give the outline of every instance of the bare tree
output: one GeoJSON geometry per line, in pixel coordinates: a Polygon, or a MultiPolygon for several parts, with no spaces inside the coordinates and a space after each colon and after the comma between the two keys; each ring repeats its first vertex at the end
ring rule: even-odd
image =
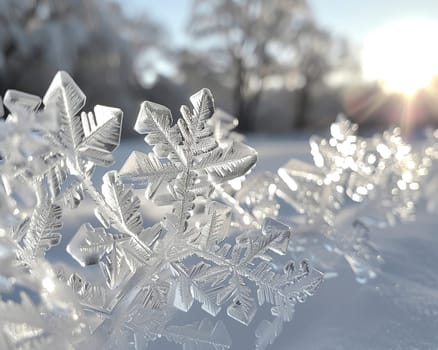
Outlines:
{"type": "Polygon", "coordinates": [[[298,75],[300,83],[295,92],[294,116],[292,126],[293,129],[301,129],[309,126],[308,114],[312,101],[312,93],[315,87],[326,84],[326,79],[331,73],[345,76],[345,79],[351,79],[359,74],[359,69],[358,60],[348,42],[343,38],[333,36],[328,32],[317,27],[314,23],[309,21],[303,28],[296,41],[296,60],[295,64],[297,71],[292,73],[298,75]]]}
{"type": "Polygon", "coordinates": [[[238,116],[241,131],[251,131],[254,126],[253,118],[264,87],[265,78],[274,74],[281,74],[285,69],[286,62],[292,63],[297,53],[297,40],[310,19],[310,9],[305,0],[193,0],[189,31],[197,38],[205,38],[212,58],[217,68],[224,73],[225,84],[230,84],[234,90],[234,113],[238,116]]]}
{"type": "Polygon", "coordinates": [[[307,117],[308,111],[311,101],[311,94],[314,86],[322,81],[324,77],[331,68],[330,55],[332,40],[329,33],[319,29],[311,23],[308,23],[303,29],[296,42],[297,48],[297,72],[299,76],[300,83],[296,93],[296,99],[292,129],[301,129],[306,127],[308,123],[307,117]]]}
{"type": "Polygon", "coordinates": [[[0,0],[0,95],[8,88],[13,88],[41,94],[58,69],[68,70],[87,93],[88,99],[92,105],[95,100],[124,108],[128,118],[137,112],[129,109],[137,105],[141,98],[145,98],[145,91],[141,84],[141,79],[145,69],[142,59],[143,52],[151,48],[161,50],[166,43],[164,30],[149,17],[142,13],[128,18],[123,12],[119,5],[108,0],[0,0]]]}

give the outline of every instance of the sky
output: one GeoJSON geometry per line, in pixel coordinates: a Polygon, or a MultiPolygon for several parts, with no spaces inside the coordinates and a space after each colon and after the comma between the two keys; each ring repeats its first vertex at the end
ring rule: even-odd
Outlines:
{"type": "MultiPolygon", "coordinates": [[[[390,23],[405,19],[414,19],[438,21],[438,0],[309,0],[316,18],[323,27],[338,35],[343,36],[360,46],[369,34],[390,23]]],[[[128,13],[139,13],[143,11],[167,27],[175,45],[182,46],[187,45],[189,39],[185,31],[190,12],[191,0],[118,0],[128,13]]]]}

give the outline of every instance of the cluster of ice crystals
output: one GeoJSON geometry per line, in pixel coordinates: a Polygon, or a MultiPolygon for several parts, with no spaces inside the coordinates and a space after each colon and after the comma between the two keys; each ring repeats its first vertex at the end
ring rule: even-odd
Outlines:
{"type": "Polygon", "coordinates": [[[326,246],[344,256],[352,268],[360,282],[375,277],[380,265],[381,259],[369,238],[369,227],[393,225],[398,221],[412,220],[415,215],[415,206],[421,195],[420,188],[427,180],[430,168],[433,163],[429,146],[414,150],[411,145],[404,142],[399,127],[386,131],[371,138],[364,138],[357,135],[357,127],[342,116],[331,126],[331,137],[327,139],[311,139],[311,147],[314,165],[306,164],[293,160],[277,172],[282,181],[279,187],[279,195],[300,213],[304,215],[312,230],[317,230],[332,242],[326,246]]]}
{"type": "Polygon", "coordinates": [[[289,190],[281,191],[284,198],[300,212],[305,214],[310,224],[320,220],[331,226],[335,226],[335,218],[340,209],[349,201],[376,205],[378,210],[372,212],[368,211],[367,215],[382,213],[378,217],[372,216],[376,221],[394,224],[397,219],[406,220],[414,213],[414,203],[418,200],[420,182],[424,180],[430,165],[430,158],[423,152],[416,152],[412,150],[412,146],[404,142],[401,136],[399,127],[368,139],[356,136],[357,126],[341,116],[331,127],[331,137],[327,139],[312,138],[311,147],[314,165],[306,164],[301,164],[294,160],[279,170],[279,175],[283,180],[289,190]],[[311,186],[308,191],[303,190],[307,186],[311,186]]]}
{"type": "Polygon", "coordinates": [[[296,240],[291,242],[290,250],[296,253],[303,251],[312,258],[313,263],[323,269],[333,268],[330,263],[330,255],[320,253],[320,246],[324,247],[331,253],[335,253],[344,257],[351,267],[359,282],[364,283],[378,275],[382,259],[370,238],[370,228],[396,224],[397,222],[415,219],[415,205],[425,193],[419,189],[427,185],[431,190],[428,195],[429,207],[434,209],[436,201],[433,190],[437,183],[435,179],[428,176],[436,158],[436,132],[430,136],[431,141],[424,146],[414,149],[402,139],[399,127],[368,138],[357,136],[358,126],[340,115],[336,122],[331,125],[329,138],[311,137],[310,146],[313,164],[296,159],[291,159],[274,174],[269,172],[251,176],[241,184],[238,190],[223,186],[216,190],[216,194],[228,201],[241,220],[238,225],[260,226],[264,217],[279,217],[284,221],[293,223],[296,240]],[[291,207],[297,215],[291,214],[291,207]]]}
{"type": "Polygon", "coordinates": [[[431,133],[428,144],[417,149],[404,142],[397,128],[369,138],[358,137],[356,125],[341,117],[331,126],[329,139],[313,137],[310,142],[313,164],[292,159],[275,173],[267,172],[247,176],[257,161],[257,152],[244,144],[242,136],[234,132],[237,120],[220,110],[216,110],[211,92],[205,88],[190,98],[191,107],[183,106],[176,123],[167,107],[146,101],[141,106],[134,130],[145,136],[146,148],[150,153],[133,151],[119,171],[112,170],[103,175],[101,189],[95,186],[95,167],[112,165],[114,151],[119,146],[123,114],[118,108],[96,106],[93,112],[84,112],[85,95],[66,72],[58,72],[43,99],[10,89],[2,101],[10,113],[0,126],[0,349],[36,348],[143,349],[159,338],[182,345],[184,349],[225,350],[233,344],[220,313],[244,325],[252,323],[257,313],[269,309],[271,318],[256,325],[255,349],[264,349],[272,344],[294,313],[295,306],[314,293],[323,280],[323,275],[313,265],[336,273],[333,253],[345,257],[359,282],[364,283],[379,273],[381,258],[369,237],[370,228],[414,218],[416,203],[424,196],[431,211],[438,207],[434,193],[438,183],[430,168],[436,167],[438,133],[431,133]],[[63,211],[76,209],[85,198],[93,203],[94,223],[79,221],[77,231],[67,245],[67,252],[81,267],[77,271],[53,266],[45,257],[48,250],[59,244],[63,236],[63,211]],[[144,219],[138,189],[144,190],[146,199],[167,212],[161,220],[149,226],[144,219]],[[177,316],[198,307],[206,313],[205,318],[182,325],[177,316]],[[84,278],[98,272],[102,278],[84,278]]]}
{"type": "Polygon", "coordinates": [[[287,258],[291,228],[275,219],[274,187],[270,184],[271,178],[257,179],[265,184],[256,192],[244,186],[245,176],[256,163],[256,151],[241,142],[242,138],[231,130],[236,126],[235,119],[221,111],[216,111],[210,91],[205,88],[190,98],[192,107],[181,107],[181,116],[175,124],[169,109],[151,102],[142,103],[135,128],[153,149],[151,153],[133,152],[119,171],[109,171],[103,176],[101,189],[96,188],[93,177],[96,166],[107,166],[113,164],[113,153],[120,143],[122,110],[97,105],[92,112],[84,112],[85,96],[67,73],[59,71],[43,98],[15,91],[8,91],[3,101],[10,113],[0,130],[1,204],[0,257],[1,261],[0,280],[0,346],[5,349],[34,348],[147,348],[149,343],[161,338],[180,344],[186,349],[227,349],[232,345],[223,321],[211,321],[223,309],[230,318],[248,326],[261,305],[269,304],[273,321],[264,321],[256,329],[256,347],[261,350],[272,343],[282,328],[283,322],[292,320],[295,305],[314,293],[322,280],[322,273],[312,268],[306,260],[297,263],[287,258]],[[84,198],[91,199],[98,224],[83,222],[67,246],[67,252],[85,269],[98,264],[105,283],[93,282],[83,277],[87,271],[68,272],[64,269],[52,267],[45,257],[47,251],[58,244],[62,238],[63,210],[76,208],[84,198]],[[169,209],[160,222],[147,227],[142,217],[141,202],[133,187],[145,189],[146,199],[169,209]],[[187,313],[196,303],[211,316],[194,323],[181,325],[173,323],[178,309],[187,313]],[[243,212],[235,211],[239,200],[245,200],[259,222],[252,226],[237,224],[248,221],[243,212]],[[224,188],[242,187],[236,200],[226,194],[224,188]]]}

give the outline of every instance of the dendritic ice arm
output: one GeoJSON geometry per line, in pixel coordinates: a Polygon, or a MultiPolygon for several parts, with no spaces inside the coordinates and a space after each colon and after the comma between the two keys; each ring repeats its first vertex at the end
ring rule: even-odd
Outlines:
{"type": "Polygon", "coordinates": [[[47,201],[43,201],[37,205],[30,219],[23,222],[18,229],[18,232],[14,235],[17,237],[22,236],[20,243],[21,248],[19,252],[19,255],[24,262],[29,262],[39,257],[43,257],[48,249],[59,243],[61,239],[61,235],[58,231],[62,226],[61,215],[62,217],[62,210],[60,206],[47,201]]]}
{"type": "Polygon", "coordinates": [[[312,295],[322,281],[322,274],[309,266],[307,262],[296,265],[291,262],[285,265],[282,274],[276,271],[272,262],[272,252],[283,255],[287,252],[290,236],[290,231],[288,227],[272,219],[265,219],[262,231],[251,231],[238,236],[234,245],[224,242],[210,245],[210,249],[199,249],[206,246],[202,237],[196,238],[192,243],[194,254],[202,258],[203,262],[196,264],[187,275],[186,283],[191,287],[192,297],[202,303],[204,309],[214,315],[219,310],[210,305],[224,306],[228,304],[227,311],[229,316],[244,324],[249,324],[254,316],[258,305],[271,304],[271,312],[275,317],[279,317],[284,321],[291,321],[294,309],[294,305],[298,302],[303,302],[307,296],[312,295]],[[252,296],[251,284],[257,288],[257,297],[252,296]]]}
{"type": "Polygon", "coordinates": [[[182,233],[187,229],[187,221],[192,214],[196,197],[201,196],[208,197],[213,188],[214,184],[222,183],[246,174],[256,161],[256,152],[248,146],[238,142],[233,142],[222,147],[216,141],[213,133],[207,122],[214,112],[214,105],[212,96],[209,90],[205,89],[190,97],[193,107],[192,112],[188,107],[182,106],[181,111],[182,117],[173,125],[171,114],[167,108],[150,102],[144,102],[141,107],[135,129],[138,133],[147,134],[145,141],[152,146],[154,153],[150,154],[135,152],[130,156],[120,171],[120,175],[123,180],[142,186],[146,186],[146,196],[152,199],[158,204],[172,204],[176,206],[173,213],[168,215],[164,224],[167,229],[182,233]]]}
{"type": "Polygon", "coordinates": [[[122,120],[122,113],[120,109],[101,106],[96,106],[93,113],[87,113],[83,112],[79,114],[85,103],[85,95],[79,88],[68,74],[64,72],[59,72],[55,77],[44,97],[43,102],[48,112],[55,113],[60,120],[60,130],[52,134],[53,140],[57,142],[72,165],[80,165],[79,159],[90,160],[99,165],[108,165],[113,163],[112,153],[120,142],[120,132],[122,120]]]}

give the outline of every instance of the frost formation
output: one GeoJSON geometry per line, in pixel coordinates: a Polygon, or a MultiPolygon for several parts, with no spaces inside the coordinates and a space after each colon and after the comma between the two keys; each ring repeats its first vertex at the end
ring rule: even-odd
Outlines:
{"type": "Polygon", "coordinates": [[[188,349],[224,350],[233,346],[223,315],[245,326],[255,321],[255,349],[264,349],[272,344],[294,313],[295,306],[314,293],[324,278],[320,270],[336,272],[335,255],[346,259],[361,284],[378,275],[382,260],[369,235],[371,228],[412,219],[415,213],[415,205],[423,196],[432,211],[438,207],[433,189],[437,187],[437,179],[429,176],[431,167],[436,167],[438,136],[435,131],[426,146],[416,149],[404,142],[397,128],[371,138],[358,137],[356,125],[341,117],[332,125],[329,139],[313,137],[310,142],[313,164],[293,159],[276,171],[249,175],[257,160],[257,152],[243,143],[243,137],[235,132],[236,120],[223,111],[215,109],[211,92],[205,88],[190,98],[191,107],[183,106],[176,122],[167,108],[149,101],[142,103],[135,127],[136,132],[145,136],[145,152],[133,151],[119,170],[108,171],[100,180],[95,177],[95,168],[113,165],[113,154],[120,142],[123,113],[117,108],[96,106],[93,112],[84,112],[85,95],[66,72],[58,72],[43,99],[10,89],[2,102],[10,113],[0,124],[0,349],[79,349],[146,349],[150,343],[164,339],[188,349]],[[79,228],[70,240],[63,231],[64,214],[91,202],[96,220],[76,223],[79,228]],[[75,269],[50,263],[44,256],[63,239],[68,239],[67,251],[80,266],[75,269]],[[145,195],[145,200],[167,214],[151,226],[145,218],[139,188],[145,195]],[[181,324],[181,312],[201,309],[206,314],[201,319],[181,324]],[[259,321],[260,317],[269,310],[269,320],[259,321]],[[424,185],[429,191],[418,191],[424,185]]]}
{"type": "Polygon", "coordinates": [[[0,234],[1,292],[0,340],[6,349],[59,347],[66,348],[124,348],[143,349],[160,337],[182,345],[184,349],[229,349],[231,341],[223,322],[206,318],[190,324],[180,325],[173,322],[178,309],[187,313],[197,302],[209,316],[217,316],[223,308],[230,318],[247,325],[252,321],[259,307],[265,304],[270,305],[272,321],[263,321],[256,330],[256,348],[262,349],[272,342],[281,330],[283,322],[291,320],[295,305],[314,293],[322,280],[322,274],[310,266],[306,260],[296,263],[286,259],[281,270],[276,257],[287,255],[291,231],[290,227],[268,216],[259,225],[245,228],[236,224],[242,220],[227,203],[213,194],[234,181],[242,181],[257,160],[256,152],[241,142],[231,131],[234,121],[221,111],[216,112],[210,90],[204,89],[191,97],[192,108],[182,106],[179,120],[175,124],[169,110],[152,102],[142,103],[135,128],[152,148],[152,153],[133,152],[119,171],[109,171],[103,176],[101,189],[95,187],[93,176],[97,166],[110,166],[113,162],[113,151],[119,146],[123,114],[119,109],[96,105],[93,112],[84,112],[85,95],[66,72],[58,72],[43,99],[16,91],[8,91],[3,102],[10,112],[0,131],[2,184],[0,188],[2,217],[0,234]],[[53,266],[44,258],[47,252],[62,240],[63,211],[77,208],[84,199],[92,200],[98,224],[83,223],[67,245],[67,252],[87,271],[87,266],[98,265],[105,283],[95,283],[84,277],[82,272],[53,266]],[[147,199],[169,210],[164,218],[152,226],[144,225],[140,201],[132,186],[144,188],[147,199]]]}

